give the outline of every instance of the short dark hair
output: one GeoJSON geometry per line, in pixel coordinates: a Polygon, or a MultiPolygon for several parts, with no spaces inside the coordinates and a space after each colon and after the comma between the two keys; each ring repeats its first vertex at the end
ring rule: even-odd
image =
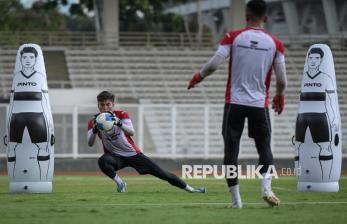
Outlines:
{"type": "Polygon", "coordinates": [[[259,19],[267,14],[267,3],[263,0],[252,0],[248,2],[246,6],[247,12],[247,13],[254,18],[251,19],[259,19]]]}
{"type": "Polygon", "coordinates": [[[323,50],[320,48],[311,48],[311,50],[310,50],[308,55],[312,54],[316,54],[314,53],[319,54],[320,54],[321,58],[323,58],[324,54],[323,50]]]}
{"type": "Polygon", "coordinates": [[[25,53],[32,53],[36,56],[34,57],[37,57],[38,53],[36,49],[33,47],[24,47],[21,51],[21,53],[20,51],[21,56],[25,53]]]}
{"type": "Polygon", "coordinates": [[[115,95],[107,91],[103,91],[97,95],[97,101],[100,102],[107,100],[111,100],[113,103],[115,99],[115,95]]]}

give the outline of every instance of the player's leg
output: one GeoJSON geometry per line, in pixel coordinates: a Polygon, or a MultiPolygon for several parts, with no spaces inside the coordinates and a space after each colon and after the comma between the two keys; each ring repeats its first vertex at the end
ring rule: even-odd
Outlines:
{"type": "Polygon", "coordinates": [[[161,167],[148,157],[141,153],[140,154],[130,157],[127,158],[127,163],[132,167],[138,171],[141,175],[149,174],[166,181],[172,185],[185,190],[192,193],[196,192],[201,193],[205,193],[205,188],[200,188],[196,189],[190,186],[178,177],[175,175],[161,168],[161,167]]]}
{"type": "Polygon", "coordinates": [[[125,164],[123,160],[119,157],[106,153],[105,153],[98,159],[98,163],[99,167],[103,173],[113,180],[117,185],[117,191],[120,192],[125,192],[126,190],[126,182],[125,182],[117,175],[116,171],[125,167],[125,164]]]}
{"type": "MultiPolygon", "coordinates": [[[[244,125],[245,115],[245,110],[244,106],[230,104],[226,104],[224,110],[223,123],[222,132],[224,143],[224,165],[229,166],[227,165],[232,165],[237,167],[238,163],[238,159],[240,140],[243,131],[244,125]]],[[[239,190],[238,179],[237,177],[233,178],[226,178],[227,184],[228,186],[228,190],[231,194],[231,205],[228,207],[237,208],[242,208],[242,203],[240,194],[239,190]]]]}
{"type": "Polygon", "coordinates": [[[271,149],[271,125],[268,108],[252,108],[248,117],[249,121],[249,137],[254,138],[257,150],[259,157],[259,165],[264,166],[260,170],[261,175],[262,173],[263,178],[261,182],[262,195],[264,199],[270,206],[279,205],[280,201],[272,191],[271,186],[271,182],[272,178],[271,174],[267,172],[269,170],[269,166],[273,164],[273,157],[271,149]]]}

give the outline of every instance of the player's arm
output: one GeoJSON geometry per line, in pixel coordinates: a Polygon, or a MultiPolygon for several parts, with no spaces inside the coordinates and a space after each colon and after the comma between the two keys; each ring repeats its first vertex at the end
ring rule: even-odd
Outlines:
{"type": "Polygon", "coordinates": [[[218,49],[215,53],[206,64],[202,67],[200,71],[194,74],[192,78],[189,82],[187,88],[190,89],[195,87],[195,85],[202,81],[205,78],[210,75],[215,71],[217,70],[218,66],[224,62],[229,56],[230,46],[222,45],[220,45],[218,49]]]}
{"type": "Polygon", "coordinates": [[[287,84],[287,79],[286,72],[285,63],[284,61],[280,63],[275,63],[274,66],[273,66],[276,77],[276,94],[279,95],[284,95],[287,84]]]}
{"type": "Polygon", "coordinates": [[[135,134],[135,130],[134,129],[130,118],[126,119],[123,119],[121,120],[122,124],[120,128],[126,133],[124,134],[130,135],[128,136],[133,136],[135,134]]]}
{"type": "Polygon", "coordinates": [[[227,59],[223,56],[217,51],[211,59],[204,65],[200,71],[200,75],[202,78],[203,79],[210,75],[215,71],[216,71],[219,65],[223,63],[223,62],[227,59]]]}
{"type": "Polygon", "coordinates": [[[95,124],[95,118],[91,120],[88,123],[88,129],[87,136],[88,146],[91,147],[94,145],[95,141],[98,131],[98,130],[95,124]]]}
{"type": "Polygon", "coordinates": [[[284,109],[285,103],[285,91],[287,84],[287,80],[286,69],[285,64],[284,49],[283,45],[280,43],[278,48],[279,48],[276,52],[273,68],[275,73],[276,79],[276,94],[273,100],[273,108],[276,113],[281,114],[284,109]]]}
{"type": "Polygon", "coordinates": [[[131,136],[133,136],[135,132],[135,131],[132,124],[131,120],[127,112],[123,111],[119,114],[119,119],[113,112],[109,112],[113,114],[114,118],[114,124],[120,128],[124,131],[126,135],[131,136]]]}

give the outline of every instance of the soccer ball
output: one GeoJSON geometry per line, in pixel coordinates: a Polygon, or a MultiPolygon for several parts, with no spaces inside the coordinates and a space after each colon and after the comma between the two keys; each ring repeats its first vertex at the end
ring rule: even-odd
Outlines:
{"type": "Polygon", "coordinates": [[[109,113],[100,113],[96,118],[96,127],[101,130],[106,131],[108,131],[112,129],[114,124],[114,117],[109,113]]]}

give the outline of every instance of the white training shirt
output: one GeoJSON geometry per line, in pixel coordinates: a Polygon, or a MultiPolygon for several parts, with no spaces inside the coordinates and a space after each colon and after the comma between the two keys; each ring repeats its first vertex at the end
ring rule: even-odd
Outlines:
{"type": "Polygon", "coordinates": [[[227,33],[220,43],[217,54],[225,58],[229,58],[228,79],[226,88],[225,101],[226,103],[230,103],[258,107],[268,107],[269,101],[269,89],[271,78],[272,68],[275,63],[284,63],[284,47],[280,40],[268,33],[264,29],[256,28],[252,28],[248,27],[243,29],[234,31],[227,33]]]}
{"type": "MultiPolygon", "coordinates": [[[[113,153],[118,155],[127,157],[136,155],[142,152],[135,144],[132,138],[127,134],[118,126],[114,125],[111,131],[98,131],[98,137],[101,139],[105,153],[113,153]]],[[[123,126],[126,126],[128,129],[133,130],[133,126],[127,111],[117,110],[112,112],[122,121],[123,126]]],[[[93,125],[93,120],[89,120],[88,125],[88,139],[94,135],[96,135],[92,133],[93,125]]]]}

